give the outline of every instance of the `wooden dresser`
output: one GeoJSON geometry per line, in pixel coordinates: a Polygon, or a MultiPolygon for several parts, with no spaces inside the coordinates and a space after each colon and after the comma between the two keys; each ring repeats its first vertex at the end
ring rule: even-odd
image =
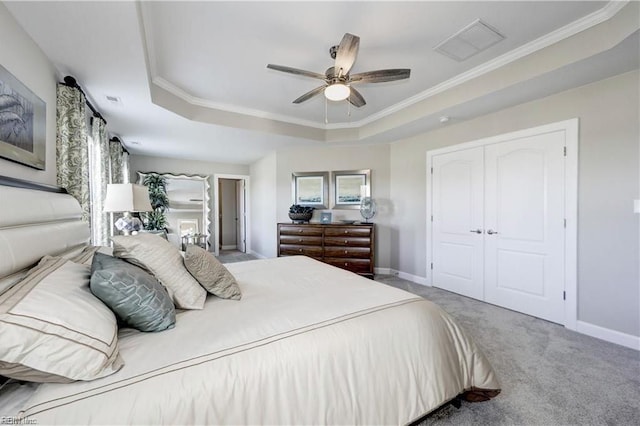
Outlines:
{"type": "Polygon", "coordinates": [[[374,233],[375,229],[373,224],[322,224],[316,223],[302,224],[278,223],[278,256],[305,255],[340,268],[354,272],[372,279],[374,275],[374,233]]]}

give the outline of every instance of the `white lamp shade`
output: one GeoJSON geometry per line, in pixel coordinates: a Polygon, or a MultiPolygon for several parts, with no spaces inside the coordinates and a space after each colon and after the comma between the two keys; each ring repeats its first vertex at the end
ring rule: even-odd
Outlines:
{"type": "Polygon", "coordinates": [[[104,207],[104,212],[144,212],[153,210],[150,203],[148,188],[142,185],[130,184],[108,184],[104,207]]]}

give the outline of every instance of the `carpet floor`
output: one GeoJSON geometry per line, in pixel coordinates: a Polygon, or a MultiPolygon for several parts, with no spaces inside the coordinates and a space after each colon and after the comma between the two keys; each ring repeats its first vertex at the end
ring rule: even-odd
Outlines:
{"type": "Polygon", "coordinates": [[[423,286],[392,276],[377,275],[376,280],[421,296],[436,303],[456,319],[473,337],[491,362],[502,384],[502,393],[489,402],[473,403],[463,402],[460,409],[448,406],[431,414],[421,425],[580,425],[640,425],[640,352],[568,330],[559,325],[432,287],[423,286]]]}
{"type": "MultiPolygon", "coordinates": [[[[430,414],[420,425],[640,425],[640,352],[567,330],[562,326],[432,287],[422,286],[394,276],[376,275],[376,281],[399,288],[421,296],[436,303],[456,319],[473,337],[491,362],[502,384],[502,393],[492,400],[479,403],[462,402],[460,410],[448,405],[430,414]]],[[[221,253],[220,260],[224,263],[255,259],[253,255],[232,251],[221,253]]]]}

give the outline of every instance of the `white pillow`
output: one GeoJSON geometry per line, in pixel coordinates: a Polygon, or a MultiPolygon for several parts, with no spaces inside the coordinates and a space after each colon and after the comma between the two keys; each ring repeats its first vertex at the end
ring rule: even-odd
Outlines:
{"type": "Polygon", "coordinates": [[[23,279],[0,297],[0,375],[20,380],[40,382],[67,382],[77,380],[90,380],[113,374],[125,365],[119,355],[117,336],[118,329],[116,319],[111,310],[91,294],[89,287],[90,271],[88,266],[75,263],[63,258],[46,256],[23,279]]]}
{"type": "Polygon", "coordinates": [[[158,235],[146,233],[141,233],[136,235],[111,237],[114,244],[114,256],[122,258],[149,271],[166,287],[176,307],[183,309],[202,309],[206,298],[206,292],[185,268],[183,258],[180,254],[179,250],[166,240],[158,235]]]}

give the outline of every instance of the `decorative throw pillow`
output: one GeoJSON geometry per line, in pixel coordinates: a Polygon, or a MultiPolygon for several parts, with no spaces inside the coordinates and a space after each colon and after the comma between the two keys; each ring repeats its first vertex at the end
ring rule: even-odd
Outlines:
{"type": "Polygon", "coordinates": [[[193,245],[188,245],[184,257],[184,263],[187,269],[207,291],[217,296],[222,298],[238,300],[241,299],[241,291],[235,278],[227,269],[224,265],[217,260],[212,254],[197,246],[193,245]]]}
{"type": "Polygon", "coordinates": [[[176,247],[158,235],[145,233],[135,235],[111,237],[114,244],[114,256],[122,258],[152,273],[166,288],[176,307],[184,309],[202,309],[206,298],[206,292],[186,269],[181,255],[176,247]]]}
{"type": "Polygon", "coordinates": [[[165,288],[151,275],[140,268],[121,259],[100,253],[96,253],[93,257],[90,285],[91,292],[109,307],[129,326],[145,332],[160,331],[173,327],[175,323],[175,308],[165,288]]]}
{"type": "Polygon", "coordinates": [[[115,316],[102,302],[92,295],[89,289],[90,270],[88,266],[75,263],[67,259],[45,256],[37,266],[29,271],[23,279],[0,296],[0,375],[20,380],[39,382],[68,382],[76,380],[92,380],[112,374],[119,370],[124,364],[118,352],[117,325],[115,316]]]}

